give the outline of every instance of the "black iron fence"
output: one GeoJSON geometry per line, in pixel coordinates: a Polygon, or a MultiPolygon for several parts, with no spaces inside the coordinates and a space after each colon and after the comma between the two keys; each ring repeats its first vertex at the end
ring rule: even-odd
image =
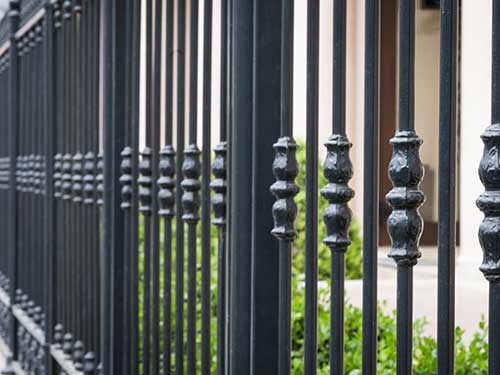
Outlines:
{"type": "MultiPolygon", "coordinates": [[[[0,167],[0,333],[7,362],[3,373],[56,374],[146,374],[291,375],[292,243],[296,237],[297,145],[293,138],[293,91],[294,1],[244,0],[142,0],[11,0],[8,13],[0,23],[0,167]],[[220,55],[220,80],[212,80],[212,57],[220,55]],[[212,105],[213,87],[219,93],[220,107],[212,105]],[[213,111],[220,111],[219,124],[211,124],[213,111]],[[214,38],[220,38],[220,50],[211,51],[214,38]],[[220,135],[217,144],[212,146],[213,133],[220,135]]],[[[387,222],[393,246],[389,254],[397,264],[397,374],[412,374],[412,323],[413,267],[417,265],[422,222],[418,210],[425,198],[419,187],[424,171],[418,155],[421,141],[414,129],[415,0],[399,1],[399,119],[389,166],[379,166],[379,69],[381,0],[365,0],[365,125],[364,172],[363,255],[363,374],[377,373],[377,277],[379,168],[388,168],[393,187],[386,197],[393,210],[387,222]]],[[[318,186],[319,0],[307,0],[306,226],[305,267],[304,374],[317,374],[318,240],[331,248],[331,291],[330,374],[344,373],[344,277],[349,238],[352,165],[348,155],[352,145],[346,135],[346,0],[333,0],[333,76],[331,136],[326,141],[325,186],[318,186]],[[323,214],[327,237],[318,239],[318,217],[323,214]],[[319,198],[329,202],[324,213],[317,212],[319,198]]],[[[454,374],[454,314],[457,45],[458,0],[441,0],[441,18],[439,226],[438,374],[454,374]]],[[[485,217],[479,235],[485,256],[481,269],[490,283],[489,374],[500,374],[500,326],[496,317],[500,312],[499,183],[500,111],[500,1],[493,0],[492,125],[484,132],[485,151],[479,172],[486,189],[477,202],[485,217]]]]}

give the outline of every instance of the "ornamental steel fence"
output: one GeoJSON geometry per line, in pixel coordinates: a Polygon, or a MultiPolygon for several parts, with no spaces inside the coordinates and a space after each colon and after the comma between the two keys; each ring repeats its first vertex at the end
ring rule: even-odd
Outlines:
{"type": "MultiPolygon", "coordinates": [[[[0,23],[0,334],[7,363],[2,373],[59,374],[291,375],[292,244],[296,237],[297,145],[293,137],[294,7],[293,0],[102,0],[11,0],[7,13],[0,23]],[[220,76],[212,80],[214,55],[220,60],[220,76]],[[212,92],[217,92],[220,106],[213,105],[212,92]],[[212,123],[213,112],[218,111],[219,123],[212,123]]],[[[392,244],[389,255],[397,264],[397,375],[412,374],[413,269],[420,257],[419,242],[423,227],[419,209],[425,198],[419,187],[424,175],[418,151],[422,142],[415,130],[415,0],[399,1],[399,93],[398,126],[389,146],[393,151],[389,165],[379,165],[380,0],[365,0],[364,141],[364,163],[358,173],[364,175],[363,250],[363,374],[377,374],[377,264],[379,208],[379,168],[388,168],[393,187],[386,196],[392,210],[387,223],[392,244]]],[[[345,259],[350,243],[351,201],[355,191],[348,185],[354,171],[349,155],[352,145],[346,135],[346,0],[333,0],[333,72],[331,134],[325,141],[324,173],[328,184],[318,187],[320,0],[307,1],[305,234],[305,301],[303,369],[305,375],[315,375],[318,370],[318,240],[331,249],[330,374],[344,374],[345,259]],[[318,217],[322,213],[327,237],[318,239],[318,217]],[[318,212],[319,199],[329,202],[325,212],[318,212]]],[[[456,202],[458,0],[441,0],[439,153],[438,294],[438,374],[454,374],[456,202]]],[[[485,259],[480,268],[490,283],[489,374],[500,374],[500,222],[499,210],[500,86],[500,1],[493,0],[492,124],[482,136],[486,148],[479,170],[485,190],[476,203],[486,216],[478,232],[485,259]]]]}

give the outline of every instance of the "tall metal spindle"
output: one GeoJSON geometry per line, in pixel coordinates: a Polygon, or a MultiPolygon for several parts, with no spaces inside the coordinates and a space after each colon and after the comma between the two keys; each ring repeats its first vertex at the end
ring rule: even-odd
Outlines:
{"type": "Polygon", "coordinates": [[[323,166],[324,174],[329,183],[321,189],[321,194],[329,203],[323,214],[327,235],[323,242],[331,251],[331,290],[330,343],[330,373],[337,375],[343,374],[344,370],[344,289],[345,267],[345,253],[350,245],[349,230],[352,214],[347,202],[354,196],[354,191],[347,185],[353,174],[352,166],[349,156],[349,150],[352,146],[345,134],[345,104],[346,56],[346,0],[335,0],[333,4],[333,55],[332,133],[325,145],[328,152],[323,166]]]}
{"type": "Polygon", "coordinates": [[[224,375],[226,370],[226,324],[225,320],[226,312],[226,291],[227,287],[226,270],[226,221],[227,165],[227,144],[226,140],[227,132],[228,77],[227,71],[228,67],[228,0],[221,1],[221,36],[220,91],[220,117],[219,138],[220,142],[214,148],[214,158],[212,166],[212,171],[214,178],[210,185],[214,193],[212,199],[212,209],[214,216],[212,223],[217,229],[217,324],[216,341],[217,349],[216,353],[217,363],[216,375],[224,375]]]}
{"type": "Polygon", "coordinates": [[[172,372],[172,345],[171,341],[172,327],[171,318],[172,314],[172,220],[175,215],[175,150],[173,146],[173,62],[174,36],[174,0],[168,0],[166,4],[166,42],[165,46],[166,54],[166,80],[165,103],[165,145],[160,152],[158,189],[158,201],[159,209],[158,214],[164,218],[164,234],[163,239],[164,243],[163,254],[164,260],[163,279],[163,375],[170,375],[172,372]]]}
{"type": "Polygon", "coordinates": [[[365,107],[364,164],[363,229],[364,233],[363,250],[363,348],[362,356],[363,360],[362,368],[365,375],[375,375],[377,366],[377,254],[378,250],[379,190],[379,66],[380,32],[380,0],[367,0],[365,11],[365,107]]]}
{"type": "MultiPolygon", "coordinates": [[[[130,277],[131,302],[130,306],[131,324],[131,349],[130,375],[136,375],[139,371],[139,214],[138,216],[139,209],[138,188],[137,184],[132,184],[131,213],[131,260],[130,277]]],[[[131,145],[133,152],[131,163],[131,172],[133,180],[136,182],[139,174],[138,161],[138,155],[140,131],[139,106],[140,56],[141,43],[140,38],[142,1],[136,0],[133,3],[132,12],[133,16],[131,28],[132,28],[132,36],[131,83],[130,87],[131,91],[130,95],[131,101],[130,106],[131,130],[131,145]]]]}
{"type": "MultiPolygon", "coordinates": [[[[175,189],[177,193],[175,203],[176,209],[176,262],[175,319],[175,375],[183,375],[184,371],[184,230],[182,205],[182,193],[181,178],[183,171],[184,155],[179,151],[176,161],[176,174],[177,176],[175,189]]],[[[177,59],[177,134],[176,145],[178,150],[183,150],[185,145],[185,81],[185,50],[186,4],[185,0],[178,0],[177,5],[177,48],[178,50],[177,59]]]]}
{"type": "MultiPolygon", "coordinates": [[[[18,286],[17,263],[17,248],[16,250],[18,228],[16,179],[14,177],[16,174],[16,165],[15,161],[18,154],[19,101],[19,91],[18,50],[16,34],[19,24],[20,1],[12,0],[9,3],[9,11],[8,15],[10,24],[9,33],[10,46],[9,49],[9,63],[10,61],[8,84],[9,88],[8,105],[9,142],[8,146],[10,162],[9,169],[9,177],[8,206],[7,208],[9,217],[8,236],[9,271],[10,287],[9,296],[11,301],[15,301],[18,286]]],[[[17,348],[16,337],[17,326],[15,318],[10,313],[9,320],[9,346],[12,351],[12,357],[6,357],[6,365],[2,372],[8,373],[12,373],[12,360],[15,360],[17,356],[17,348]]]]}
{"type": "Polygon", "coordinates": [[[308,28],[307,33],[307,117],[306,160],[306,225],[305,270],[306,275],[305,286],[304,345],[305,349],[304,360],[304,375],[316,375],[317,371],[317,299],[318,293],[317,289],[318,275],[318,166],[318,120],[319,96],[319,0],[309,0],[307,7],[308,28]]]}
{"type": "MultiPolygon", "coordinates": [[[[44,154],[45,163],[44,230],[44,246],[46,288],[44,305],[45,313],[45,338],[49,344],[53,342],[54,332],[54,327],[56,323],[57,289],[57,275],[56,232],[57,221],[56,216],[56,203],[54,195],[54,158],[56,147],[56,100],[57,79],[56,66],[57,46],[55,36],[55,15],[57,2],[45,1],[46,18],[44,24],[45,39],[44,50],[45,64],[43,68],[45,79],[43,83],[43,94],[46,98],[44,116],[45,135],[44,140],[45,145],[44,154]]],[[[50,354],[50,345],[47,345],[45,351],[45,360],[44,365],[46,370],[49,374],[54,372],[53,368],[54,364],[50,354]]]]}
{"type": "Polygon", "coordinates": [[[290,375],[291,345],[291,251],[292,243],[297,234],[294,226],[297,210],[294,198],[298,191],[298,186],[294,183],[298,172],[297,161],[295,155],[297,146],[293,138],[293,49],[294,1],[282,0],[281,29],[281,83],[280,128],[281,138],[274,144],[275,156],[273,164],[273,170],[276,181],[271,187],[271,191],[277,200],[273,206],[274,227],[271,233],[279,240],[279,282],[278,343],[279,347],[278,356],[278,375],[290,375]]]}
{"type": "Polygon", "coordinates": [[[455,273],[456,217],[456,150],[457,125],[456,121],[457,69],[458,29],[458,0],[441,0],[441,32],[440,91],[440,97],[439,182],[438,267],[438,375],[454,374],[455,330],[455,273]]]}
{"type": "Polygon", "coordinates": [[[213,7],[212,0],[204,0],[203,23],[204,27],[203,34],[203,111],[202,115],[203,129],[202,164],[201,207],[202,211],[201,234],[201,348],[201,375],[210,375],[211,355],[210,351],[211,335],[211,331],[210,327],[211,321],[211,255],[210,210],[210,170],[211,148],[211,106],[212,102],[211,98],[212,78],[211,74],[212,64],[212,17],[213,7]]]}
{"type": "Polygon", "coordinates": [[[421,256],[419,249],[419,242],[423,226],[423,222],[418,210],[425,200],[424,194],[418,189],[424,173],[423,167],[419,157],[419,149],[422,141],[417,135],[414,128],[414,78],[415,6],[415,0],[400,1],[400,29],[399,114],[398,129],[395,135],[391,140],[393,151],[389,167],[389,175],[394,187],[387,195],[386,199],[393,209],[388,219],[388,227],[392,245],[389,255],[397,264],[397,375],[410,374],[412,370],[412,323],[413,301],[413,267],[421,256]]]}
{"type": "Polygon", "coordinates": [[[132,172],[132,162],[134,151],[130,146],[132,135],[132,110],[133,106],[132,101],[132,73],[133,66],[132,61],[133,57],[132,53],[133,49],[133,20],[132,1],[125,0],[125,16],[126,20],[125,35],[125,67],[124,71],[125,89],[125,107],[127,111],[126,121],[124,125],[124,141],[126,146],[121,153],[121,175],[120,180],[121,186],[121,207],[124,212],[124,261],[123,284],[124,292],[123,333],[123,347],[124,349],[122,361],[123,370],[124,374],[129,375],[131,371],[130,366],[132,359],[131,347],[132,335],[132,311],[130,307],[133,298],[136,298],[132,294],[132,287],[130,280],[132,273],[132,268],[137,266],[132,261],[132,252],[134,251],[132,247],[132,198],[134,191],[134,178],[132,172]]]}
{"type": "Polygon", "coordinates": [[[152,23],[153,19],[152,14],[152,0],[146,0],[146,47],[145,51],[146,55],[145,61],[146,79],[146,133],[145,135],[146,145],[141,153],[142,158],[139,166],[140,176],[138,181],[139,185],[139,195],[141,202],[140,210],[144,217],[144,254],[143,299],[142,306],[143,310],[142,337],[142,347],[143,371],[144,375],[150,374],[151,368],[151,355],[150,351],[151,347],[151,249],[152,245],[151,226],[152,198],[152,156],[153,152],[151,148],[152,134],[153,132],[152,105],[152,23]]]}
{"type": "Polygon", "coordinates": [[[500,24],[499,20],[500,14],[500,1],[494,0],[492,4],[492,86],[491,120],[492,125],[488,126],[481,136],[484,143],[484,152],[479,167],[479,176],[486,190],[477,199],[477,206],[484,213],[485,217],[479,228],[479,238],[483,253],[483,260],[480,269],[489,283],[489,338],[488,367],[489,374],[500,374],[500,324],[496,318],[500,313],[500,249],[497,239],[499,235],[500,221],[499,209],[500,205],[500,186],[497,176],[500,170],[500,166],[496,156],[499,151],[500,139],[500,24]]]}
{"type": "MultiPolygon", "coordinates": [[[[152,137],[151,142],[153,154],[152,161],[152,178],[155,183],[158,179],[158,175],[160,144],[161,100],[162,48],[162,14],[163,0],[155,0],[154,7],[153,33],[154,41],[152,60],[152,76],[154,80],[152,87],[152,137]]],[[[160,374],[160,305],[160,251],[159,234],[160,219],[158,215],[158,199],[152,199],[152,297],[152,360],[152,374],[160,374]]],[[[156,198],[158,194],[158,184],[152,183],[152,195],[156,198]]]]}
{"type": "Polygon", "coordinates": [[[201,170],[200,159],[200,151],[197,146],[197,123],[198,63],[198,3],[193,1],[190,5],[190,40],[189,97],[189,144],[184,152],[184,160],[182,170],[183,179],[181,185],[183,190],[182,201],[183,220],[188,226],[188,253],[187,266],[188,286],[187,309],[187,375],[195,375],[196,367],[196,254],[197,247],[196,240],[196,233],[199,216],[200,199],[199,197],[200,183],[199,179],[201,170]]]}

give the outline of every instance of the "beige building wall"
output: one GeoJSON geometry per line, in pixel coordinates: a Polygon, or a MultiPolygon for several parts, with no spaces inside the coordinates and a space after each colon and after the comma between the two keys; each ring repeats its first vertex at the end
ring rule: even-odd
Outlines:
{"type": "Polygon", "coordinates": [[[481,251],[478,241],[478,228],[483,216],[476,206],[475,201],[483,189],[477,172],[483,149],[483,144],[479,136],[490,123],[491,90],[491,0],[462,0],[461,78],[461,106],[460,110],[461,124],[460,144],[461,152],[460,177],[460,194],[461,215],[460,219],[461,239],[460,253],[466,260],[470,260],[477,267],[480,263],[481,251]]]}

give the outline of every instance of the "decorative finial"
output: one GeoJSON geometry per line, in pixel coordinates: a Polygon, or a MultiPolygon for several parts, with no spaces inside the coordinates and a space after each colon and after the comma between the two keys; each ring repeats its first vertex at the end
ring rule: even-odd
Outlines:
{"type": "Polygon", "coordinates": [[[419,242],[423,227],[423,221],[418,210],[425,200],[424,193],[418,189],[424,174],[423,166],[419,156],[419,151],[422,141],[414,131],[397,131],[395,137],[390,140],[393,150],[392,156],[389,166],[389,175],[394,187],[386,196],[387,201],[393,209],[388,219],[388,229],[392,242],[392,246],[389,255],[400,266],[414,266],[421,255],[419,248],[419,242]]]}
{"type": "Polygon", "coordinates": [[[500,154],[500,124],[493,124],[487,128],[481,136],[484,146],[483,155],[479,167],[479,175],[485,190],[479,197],[476,202],[479,209],[483,212],[485,217],[479,228],[479,238],[481,247],[483,251],[483,261],[480,267],[481,271],[489,282],[500,283],[500,244],[498,240],[500,233],[500,161],[498,157],[500,154]]]}
{"type": "Polygon", "coordinates": [[[159,187],[158,195],[159,209],[159,215],[169,217],[173,217],[175,214],[174,205],[175,207],[175,195],[174,191],[175,187],[175,151],[172,145],[166,145],[160,152],[159,172],[160,176],[157,182],[159,187]]]}
{"type": "Polygon", "coordinates": [[[218,227],[226,225],[226,203],[227,181],[226,183],[227,175],[227,163],[226,159],[227,155],[227,142],[220,142],[214,149],[215,157],[212,166],[212,171],[214,178],[210,185],[211,189],[215,192],[212,198],[212,205],[214,216],[212,223],[218,227]]]}
{"type": "Polygon", "coordinates": [[[325,177],[328,181],[327,185],[321,189],[321,194],[329,203],[323,214],[326,230],[326,236],[322,242],[329,247],[331,251],[338,252],[345,252],[351,243],[349,236],[349,229],[352,217],[352,213],[347,203],[354,197],[354,191],[347,185],[353,174],[353,167],[349,155],[349,151],[352,145],[344,135],[336,134],[331,136],[325,144],[327,150],[327,154],[323,168],[325,177]]]}
{"type": "Polygon", "coordinates": [[[298,166],[296,158],[296,152],[297,146],[294,140],[290,137],[281,137],[273,146],[275,153],[275,157],[273,163],[273,173],[277,181],[271,185],[270,191],[277,199],[273,205],[272,210],[274,221],[274,227],[271,232],[276,238],[284,241],[292,241],[298,236],[294,226],[297,213],[297,207],[294,198],[300,190],[295,183],[295,179],[298,173],[298,166]]]}
{"type": "Polygon", "coordinates": [[[132,160],[133,152],[131,148],[126,146],[121,153],[122,159],[120,169],[121,167],[121,172],[120,183],[122,184],[121,195],[122,199],[121,206],[122,209],[127,209],[131,207],[132,196],[133,192],[132,184],[133,180],[132,171],[132,160]]]}

